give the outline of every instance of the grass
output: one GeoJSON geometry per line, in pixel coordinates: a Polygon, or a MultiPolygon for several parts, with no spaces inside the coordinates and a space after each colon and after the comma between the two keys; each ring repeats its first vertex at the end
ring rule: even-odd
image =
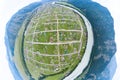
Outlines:
{"type": "MultiPolygon", "coordinates": [[[[31,25],[28,26],[27,31],[28,34],[25,35],[24,42],[24,54],[25,58],[29,57],[31,59],[26,59],[26,64],[29,71],[33,77],[34,78],[37,80],[38,80],[39,76],[43,76],[41,75],[43,74],[47,76],[45,79],[46,80],[58,80],[66,76],[72,72],[76,67],[81,60],[81,59],[84,54],[85,49],[87,41],[87,31],[85,27],[84,21],[79,16],[75,16],[76,14],[68,9],[66,8],[62,8],[66,11],[63,12],[70,12],[67,14],[61,14],[64,16],[62,16],[59,14],[58,13],[57,17],[54,11],[56,11],[59,13],[62,13],[58,5],[54,8],[56,9],[52,12],[52,16],[42,18],[45,16],[40,16],[41,18],[35,23],[31,27],[31,25]],[[58,45],[56,44],[52,45],[46,44],[33,44],[27,43],[27,41],[34,42],[51,43],[57,43],[58,41],[62,43],[68,41],[81,41],[78,39],[82,36],[82,42],[83,43],[79,43],[63,44],[58,45]],[[51,30],[57,30],[57,27],[59,31],[60,29],[69,30],[81,30],[81,28],[82,27],[84,32],[83,35],[83,37],[80,32],[69,32],[65,31],[45,32],[34,34],[32,34],[30,33],[37,32],[51,30]],[[79,50],[80,46],[80,44],[82,45],[80,53],[80,57],[78,57],[78,54],[74,54],[70,56],[61,56],[63,55],[71,53],[75,53],[74,52],[79,50]],[[67,64],[64,66],[60,65],[59,67],[58,65],[58,71],[55,71],[56,67],[55,65],[46,65],[48,64],[58,64],[56,65],[63,64],[67,64]],[[52,23],[48,25],[48,24],[43,25],[44,22],[51,22],[49,21],[56,22],[65,22],[65,24],[63,23],[52,23]],[[39,54],[58,55],[60,56],[42,56],[39,54]],[[80,26],[79,22],[77,22],[76,18],[77,18],[79,17],[79,19],[78,19],[81,23],[82,26],[81,26],[80,26]],[[60,19],[64,19],[62,18],[70,19],[68,20],[57,20],[60,19]],[[25,51],[25,50],[29,50],[28,53],[26,52],[25,51]],[[74,21],[70,21],[74,19],[76,20],[74,21]],[[72,17],[71,15],[75,14],[72,17]],[[62,57],[64,57],[63,61],[62,58],[62,57]],[[53,19],[57,19],[56,21],[53,19]],[[55,15],[53,15],[54,12],[55,15]],[[32,52],[29,51],[32,50],[32,52]],[[56,74],[57,75],[55,75],[52,74],[56,74]],[[58,37],[56,36],[59,35],[58,37]],[[31,53],[34,52],[36,53],[31,53]],[[58,51],[59,49],[59,53],[58,51]],[[60,71],[59,69],[60,67],[60,71]],[[44,63],[46,64],[43,64],[44,63]]],[[[50,7],[50,5],[46,5],[49,7],[50,7]]],[[[32,20],[34,21],[34,17],[32,20]]],[[[41,14],[45,15],[44,13],[41,14]]],[[[48,11],[49,13],[49,10],[48,11]]],[[[32,22],[31,23],[32,25],[32,22]]]]}
{"type": "Polygon", "coordinates": [[[24,66],[24,65],[23,61],[24,62],[23,60],[22,49],[21,50],[22,46],[23,35],[22,37],[25,27],[26,26],[22,26],[18,34],[18,38],[17,36],[15,43],[14,57],[14,61],[17,68],[19,72],[23,78],[23,79],[28,80],[29,80],[29,76],[25,73],[25,69],[26,69],[24,66]]]}

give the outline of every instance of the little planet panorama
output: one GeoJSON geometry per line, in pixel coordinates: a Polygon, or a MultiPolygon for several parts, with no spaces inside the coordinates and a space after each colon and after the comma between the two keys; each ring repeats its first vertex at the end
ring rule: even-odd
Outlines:
{"type": "MultiPolygon", "coordinates": [[[[103,80],[101,79],[86,79],[85,76],[89,72],[90,68],[93,63],[91,59],[92,54],[94,47],[94,41],[96,41],[94,37],[94,33],[95,33],[93,29],[94,24],[92,25],[91,23],[82,9],[75,6],[75,5],[71,4],[72,0],[69,1],[65,0],[44,0],[46,1],[36,2],[31,4],[18,11],[11,19],[7,24],[6,31],[5,42],[7,46],[7,49],[9,66],[13,75],[15,79],[16,80],[103,80]]],[[[115,49],[115,45],[111,48],[115,49]]],[[[105,59],[106,59],[104,55],[105,54],[102,54],[105,59]]],[[[97,58],[99,57],[95,57],[93,58],[97,58]]]]}

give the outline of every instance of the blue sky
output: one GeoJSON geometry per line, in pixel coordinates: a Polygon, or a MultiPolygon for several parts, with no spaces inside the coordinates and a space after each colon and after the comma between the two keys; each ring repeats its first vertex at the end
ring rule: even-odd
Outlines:
{"type": "Polygon", "coordinates": [[[116,56],[117,66],[116,72],[113,78],[113,80],[119,80],[120,78],[119,74],[120,76],[120,11],[118,10],[120,7],[120,0],[94,0],[92,1],[98,2],[102,5],[106,7],[107,7],[111,14],[114,19],[114,23],[115,37],[115,41],[117,45],[117,51],[115,55],[116,56]]]}
{"type": "MultiPolygon", "coordinates": [[[[4,43],[4,38],[5,28],[6,24],[13,14],[23,7],[31,3],[37,1],[41,1],[39,0],[0,0],[0,79],[3,80],[14,80],[12,75],[9,69],[9,68],[6,58],[6,49],[4,43]]],[[[115,35],[116,33],[115,38],[115,40],[117,44],[117,49],[118,47],[116,54],[117,65],[118,64],[119,64],[115,75],[113,79],[113,80],[117,80],[120,79],[120,75],[119,77],[120,71],[120,53],[119,55],[120,51],[120,41],[119,43],[120,39],[120,21],[119,23],[120,19],[120,11],[118,10],[120,7],[120,0],[92,0],[98,2],[109,9],[114,19],[115,35]]]]}

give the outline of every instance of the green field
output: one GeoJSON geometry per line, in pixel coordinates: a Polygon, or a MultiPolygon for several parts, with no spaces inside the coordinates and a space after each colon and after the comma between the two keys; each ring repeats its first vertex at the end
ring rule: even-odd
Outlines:
{"type": "Polygon", "coordinates": [[[19,70],[21,74],[24,78],[25,80],[29,80],[30,76],[28,75],[26,70],[28,70],[28,71],[32,77],[36,80],[43,79],[43,78],[46,80],[59,80],[70,74],[76,67],[81,60],[85,50],[87,42],[87,32],[86,27],[82,18],[74,11],[70,9],[63,6],[61,6],[58,4],[45,4],[43,5],[37,9],[37,12],[33,17],[28,25],[27,24],[27,28],[24,34],[23,33],[25,29],[26,26],[24,24],[22,27],[19,32],[18,37],[16,40],[15,51],[15,56],[14,58],[19,70]],[[22,49],[20,48],[24,48],[22,54],[22,49]],[[24,43],[23,44],[23,45],[20,44],[24,43]],[[24,42],[21,41],[23,40],[24,42]]]}

